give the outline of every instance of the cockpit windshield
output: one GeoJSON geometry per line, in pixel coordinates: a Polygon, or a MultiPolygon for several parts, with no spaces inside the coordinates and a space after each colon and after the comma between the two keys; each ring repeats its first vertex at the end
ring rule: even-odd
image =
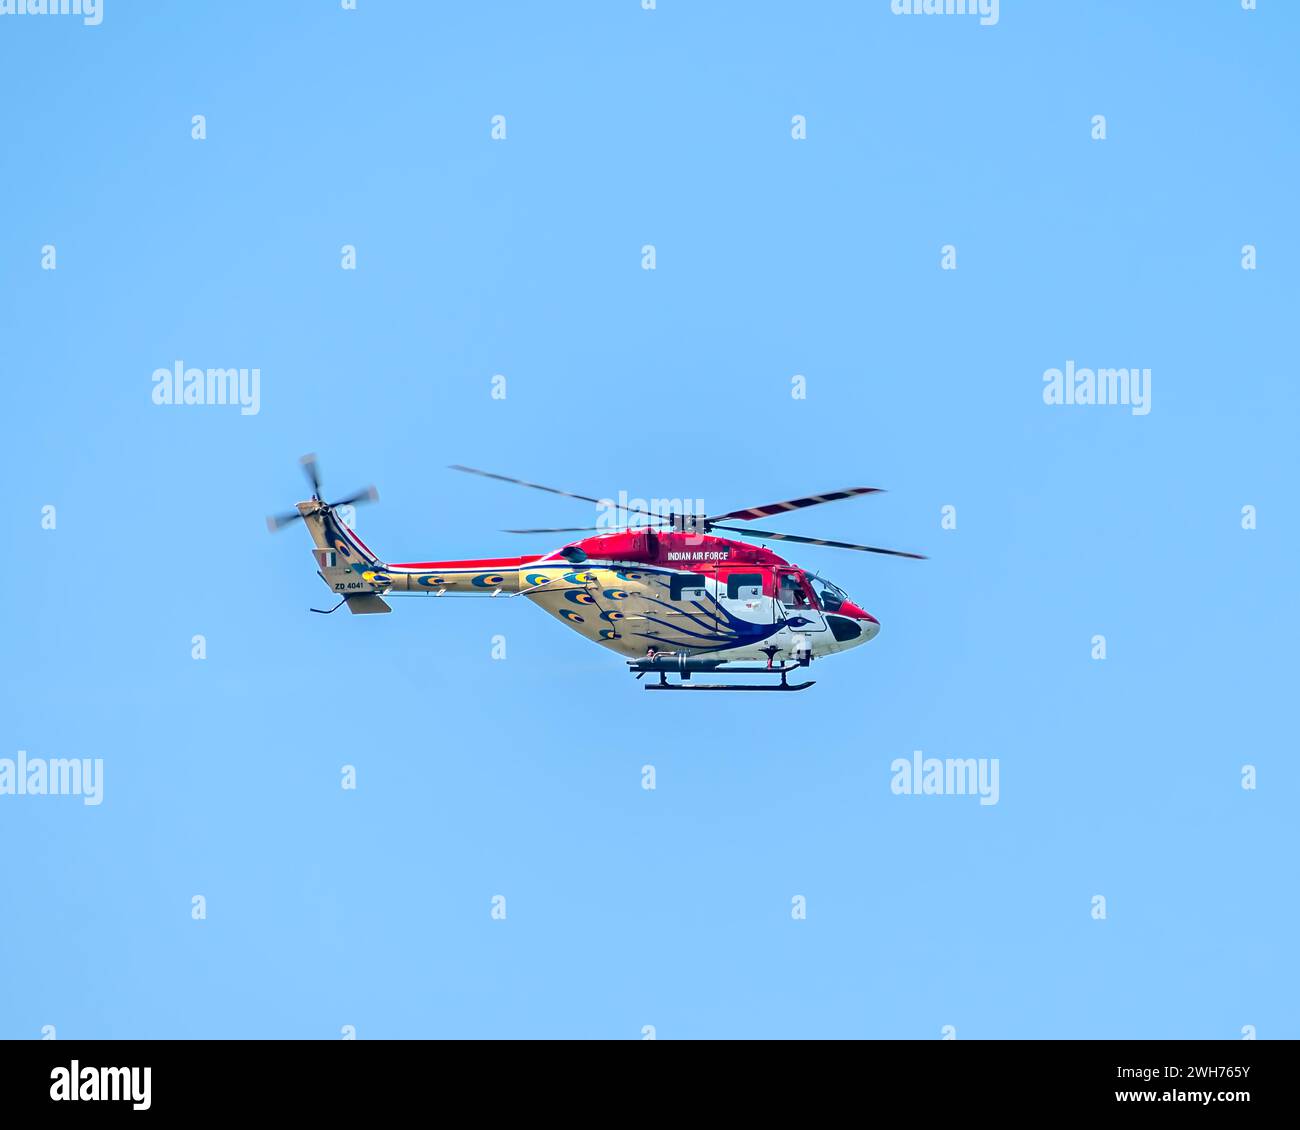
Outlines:
{"type": "Polygon", "coordinates": [[[814,574],[808,573],[807,577],[811,584],[821,606],[824,611],[833,613],[838,611],[849,598],[845,592],[830,582],[814,574]]]}

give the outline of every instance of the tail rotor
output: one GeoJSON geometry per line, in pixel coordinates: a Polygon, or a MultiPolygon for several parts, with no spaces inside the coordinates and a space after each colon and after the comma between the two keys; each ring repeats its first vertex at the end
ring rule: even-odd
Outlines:
{"type": "Polygon", "coordinates": [[[315,453],[301,456],[300,463],[312,489],[311,504],[299,504],[299,508],[266,518],[269,531],[273,533],[310,514],[325,516],[340,507],[378,501],[378,490],[373,485],[330,503],[323,501],[321,493],[321,481],[318,461],[315,453]]]}

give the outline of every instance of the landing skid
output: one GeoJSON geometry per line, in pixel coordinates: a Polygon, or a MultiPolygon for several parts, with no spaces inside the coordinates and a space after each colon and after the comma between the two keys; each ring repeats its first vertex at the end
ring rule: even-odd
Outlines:
{"type": "MultiPolygon", "coordinates": [[[[815,685],[815,680],[794,684],[787,683],[787,668],[778,669],[780,674],[780,682],[775,684],[717,684],[685,682],[669,683],[665,672],[659,672],[659,683],[646,683],[645,690],[650,691],[659,690],[682,691],[744,691],[767,692],[789,692],[805,690],[815,685]]],[[[741,669],[767,673],[765,668],[741,669]]]]}
{"type": "Polygon", "coordinates": [[[805,690],[815,685],[815,680],[794,684],[790,684],[784,681],[778,684],[719,684],[669,683],[664,679],[657,683],[646,684],[645,689],[649,691],[661,690],[678,691],[742,691],[765,692],[791,692],[805,690]]]}

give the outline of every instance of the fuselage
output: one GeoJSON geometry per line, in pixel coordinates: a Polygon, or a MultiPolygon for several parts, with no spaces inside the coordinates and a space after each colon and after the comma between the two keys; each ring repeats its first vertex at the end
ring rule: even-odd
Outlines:
{"type": "MultiPolygon", "coordinates": [[[[585,637],[627,657],[661,654],[705,655],[726,661],[795,659],[839,653],[875,638],[880,623],[835,586],[765,548],[726,538],[681,531],[663,532],[633,529],[588,537],[546,554],[521,557],[397,563],[349,562],[359,580],[377,591],[435,595],[523,595],[585,637]]],[[[339,528],[336,549],[365,549],[353,535],[339,528]]]]}

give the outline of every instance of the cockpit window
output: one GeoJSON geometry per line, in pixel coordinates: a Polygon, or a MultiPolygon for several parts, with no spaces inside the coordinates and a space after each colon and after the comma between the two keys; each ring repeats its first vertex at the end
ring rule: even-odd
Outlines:
{"type": "Polygon", "coordinates": [[[832,613],[839,611],[845,602],[849,600],[847,594],[833,584],[814,574],[807,574],[823,610],[832,613]]]}

